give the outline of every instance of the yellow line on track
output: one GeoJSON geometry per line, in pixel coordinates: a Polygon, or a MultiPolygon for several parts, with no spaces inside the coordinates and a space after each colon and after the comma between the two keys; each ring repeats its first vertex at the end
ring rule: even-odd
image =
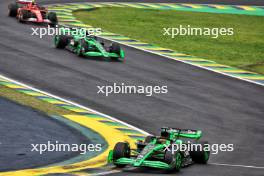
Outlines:
{"type": "Polygon", "coordinates": [[[249,6],[236,6],[241,8],[242,8],[242,9],[250,11],[254,11],[255,9],[249,6]]]}

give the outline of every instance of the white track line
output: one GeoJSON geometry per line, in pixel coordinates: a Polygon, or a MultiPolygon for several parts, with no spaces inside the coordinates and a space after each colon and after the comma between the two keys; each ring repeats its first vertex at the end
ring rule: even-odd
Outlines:
{"type": "MultiPolygon", "coordinates": [[[[242,78],[235,76],[222,72],[198,65],[196,65],[186,61],[176,59],[172,57],[161,54],[154,51],[150,51],[145,49],[139,48],[139,47],[127,44],[125,44],[121,42],[115,40],[100,36],[97,37],[114,42],[133,48],[157,55],[170,59],[184,63],[190,65],[200,68],[210,71],[220,74],[237,79],[252,83],[257,85],[264,86],[264,84],[254,81],[247,79],[242,78]]],[[[115,3],[113,2],[100,2],[100,4],[109,3],[115,3]]],[[[47,6],[58,5],[62,5],[60,4],[50,4],[47,6]]],[[[89,2],[92,4],[96,3],[98,2],[89,2]]],[[[67,3],[70,4],[77,4],[75,3],[67,3]]],[[[202,5],[206,5],[208,4],[204,4],[202,5]]],[[[81,4],[83,3],[78,3],[81,4]]],[[[119,1],[118,3],[120,3],[119,1]]],[[[119,35],[118,33],[117,35],[119,35]]],[[[209,59],[208,61],[210,61],[209,59]]]]}
{"type": "MultiPolygon", "coordinates": [[[[149,135],[149,133],[136,127],[125,122],[119,120],[115,118],[105,114],[89,108],[69,100],[67,100],[65,99],[52,94],[33,87],[7,77],[2,75],[0,75],[0,76],[9,81],[20,85],[49,96],[66,102],[68,103],[87,110],[92,112],[103,116],[110,119],[118,122],[136,130],[146,135],[149,135]]],[[[107,39],[109,38],[99,37],[110,41],[111,41],[119,43],[126,46],[141,50],[164,57],[181,62],[198,67],[224,75],[242,80],[256,84],[263,86],[264,86],[263,84],[259,83],[249,80],[237,77],[220,72],[202,66],[198,66],[185,61],[175,59],[175,58],[150,51],[130,45],[119,42],[115,40],[107,39]]],[[[238,167],[251,168],[260,169],[264,169],[264,167],[253,166],[241,165],[236,165],[220,163],[208,163],[211,165],[223,166],[238,167]]],[[[109,174],[121,172],[122,171],[116,170],[112,171],[110,171],[93,174],[91,175],[94,176],[107,175],[109,174]]]]}
{"type": "Polygon", "coordinates": [[[118,122],[122,124],[138,131],[146,135],[149,135],[149,133],[145,131],[127,123],[110,116],[105,114],[92,109],[79,104],[72,101],[68,100],[65,99],[52,94],[45,91],[40,90],[36,88],[30,86],[20,82],[7,77],[0,74],[0,77],[2,77],[7,80],[28,88],[41,93],[46,95],[60,100],[76,106],[87,110],[100,115],[112,120],[118,122]]]}
{"type": "MultiPolygon", "coordinates": [[[[130,127],[144,134],[149,135],[149,133],[129,124],[126,123],[108,115],[104,114],[92,109],[86,107],[79,104],[65,99],[52,94],[38,89],[20,82],[7,77],[0,74],[0,78],[1,77],[7,80],[28,88],[41,93],[49,96],[60,100],[76,106],[98,114],[106,117],[107,118],[111,119],[118,122],[130,127]]],[[[240,165],[236,165],[221,163],[208,163],[211,165],[223,166],[236,167],[252,168],[257,169],[264,169],[264,167],[254,166],[240,165]]],[[[122,172],[118,170],[113,170],[115,171],[110,171],[94,174],[92,174],[93,176],[106,175],[114,173],[122,172]]]]}
{"type": "Polygon", "coordinates": [[[115,173],[119,173],[122,171],[118,170],[112,170],[114,171],[109,171],[98,173],[93,174],[89,174],[89,176],[96,176],[107,175],[115,173]]]}
{"type": "Polygon", "coordinates": [[[145,52],[151,53],[157,55],[170,59],[184,63],[190,65],[201,68],[207,70],[220,74],[230,77],[245,81],[255,84],[262,86],[264,86],[264,84],[259,83],[254,81],[242,78],[231,75],[218,71],[205,67],[198,65],[193,64],[189,62],[183,60],[179,60],[172,57],[161,54],[154,51],[151,51],[137,47],[138,46],[134,46],[127,44],[125,44],[121,42],[107,38],[99,36],[100,38],[114,42],[133,48],[144,51],[145,52]]]}
{"type": "MultiPolygon", "coordinates": [[[[235,165],[231,164],[217,163],[207,163],[210,165],[222,166],[235,167],[251,168],[256,169],[264,169],[264,167],[253,166],[243,165],[235,165]]],[[[118,170],[112,170],[114,171],[100,172],[102,173],[91,174],[91,176],[94,176],[107,175],[115,173],[118,173],[122,171],[118,170]]]]}
{"type": "MultiPolygon", "coordinates": [[[[243,165],[235,165],[231,164],[219,163],[207,163],[210,165],[222,166],[233,167],[238,167],[247,168],[260,169],[264,169],[264,167],[255,166],[243,165]]],[[[98,173],[93,174],[89,174],[89,175],[94,176],[107,175],[115,173],[118,173],[122,171],[119,170],[112,170],[114,171],[109,171],[98,173]]],[[[86,175],[88,176],[88,174],[86,175]]]]}
{"type": "Polygon", "coordinates": [[[255,166],[243,165],[235,165],[231,164],[219,163],[209,163],[207,164],[213,165],[222,166],[237,167],[249,168],[260,169],[264,169],[264,167],[259,166],[255,166]]]}

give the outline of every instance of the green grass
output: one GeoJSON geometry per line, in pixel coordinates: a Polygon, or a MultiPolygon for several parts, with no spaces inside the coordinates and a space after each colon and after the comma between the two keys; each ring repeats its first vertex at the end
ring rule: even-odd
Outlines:
{"type": "Polygon", "coordinates": [[[237,67],[261,73],[264,73],[264,17],[256,16],[221,14],[190,12],[175,11],[173,10],[159,10],[128,8],[122,8],[115,7],[111,8],[101,8],[90,11],[78,11],[74,13],[77,18],[85,23],[96,27],[100,27],[104,30],[137,39],[143,42],[147,42],[159,46],[175,50],[182,53],[204,58],[204,59],[213,60],[219,63],[237,67]],[[216,39],[209,36],[176,36],[173,40],[171,37],[163,35],[163,28],[174,27],[179,27],[179,25],[195,27],[206,27],[213,28],[217,27],[234,28],[234,36],[220,36],[216,39]]]}
{"type": "Polygon", "coordinates": [[[0,85],[0,97],[3,97],[10,100],[18,103],[19,104],[30,107],[37,110],[50,115],[57,115],[74,114],[73,112],[62,108],[60,108],[54,105],[40,100],[32,96],[27,95],[23,93],[20,93],[10,88],[0,85]]]}

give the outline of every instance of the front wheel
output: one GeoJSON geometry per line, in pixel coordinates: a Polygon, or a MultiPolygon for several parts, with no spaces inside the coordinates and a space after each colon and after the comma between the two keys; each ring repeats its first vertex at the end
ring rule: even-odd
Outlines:
{"type": "Polygon", "coordinates": [[[29,18],[31,18],[31,13],[27,10],[19,10],[18,15],[18,21],[21,23],[27,22],[25,21],[29,18]]]}
{"type": "Polygon", "coordinates": [[[76,49],[76,54],[80,57],[84,56],[84,52],[85,53],[89,51],[89,49],[88,45],[84,39],[82,39],[77,43],[79,43],[76,49]]]}
{"type": "Polygon", "coordinates": [[[109,49],[110,54],[111,53],[114,53],[118,55],[119,57],[112,57],[111,59],[115,60],[119,60],[120,57],[121,57],[121,53],[122,51],[120,45],[116,43],[112,43],[109,49]]]}
{"type": "Polygon", "coordinates": [[[182,153],[181,155],[180,151],[177,151],[173,152],[168,150],[165,152],[164,159],[165,163],[166,163],[171,166],[170,170],[174,170],[178,172],[180,171],[182,164],[182,153]]]}
{"type": "Polygon", "coordinates": [[[18,13],[18,17],[17,17],[19,22],[22,23],[24,23],[27,18],[29,18],[29,14],[28,11],[24,10],[20,10],[18,13]]]}
{"type": "Polygon", "coordinates": [[[127,166],[124,164],[119,164],[115,163],[115,161],[121,158],[130,158],[130,147],[128,143],[124,142],[118,142],[115,146],[113,150],[113,161],[115,166],[121,168],[127,166]]]}

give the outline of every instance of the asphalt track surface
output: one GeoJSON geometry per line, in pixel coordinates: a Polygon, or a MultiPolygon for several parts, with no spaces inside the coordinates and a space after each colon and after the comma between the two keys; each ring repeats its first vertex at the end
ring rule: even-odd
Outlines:
{"type": "MultiPolygon", "coordinates": [[[[82,59],[64,50],[58,50],[53,47],[51,36],[40,39],[36,36],[31,36],[30,24],[21,25],[14,19],[7,17],[6,10],[8,0],[2,0],[0,4],[0,39],[0,73],[28,84],[110,115],[152,133],[157,133],[160,126],[168,126],[199,129],[204,130],[204,138],[213,143],[233,143],[235,148],[234,152],[221,152],[216,155],[211,155],[210,163],[219,163],[256,166],[263,166],[264,160],[263,142],[264,126],[263,120],[264,110],[264,91],[263,87],[221,75],[168,59],[124,46],[126,57],[125,63],[103,61],[99,59],[82,59]],[[107,97],[101,94],[97,94],[97,85],[112,85],[116,83],[125,83],[132,85],[168,85],[169,94],[155,95],[148,97],[141,95],[111,95],[107,97]]],[[[205,176],[240,175],[250,176],[263,175],[263,169],[239,167],[208,165],[195,165],[182,170],[178,175],[201,175],[205,176]]],[[[122,173],[112,175],[160,175],[159,171],[143,170],[139,169],[133,170],[128,169],[122,173]]],[[[66,0],[60,1],[44,1],[48,3],[70,2],[66,0]]]]}
{"type": "Polygon", "coordinates": [[[30,144],[45,144],[49,141],[54,144],[58,141],[60,143],[68,144],[72,144],[89,143],[80,133],[64,124],[52,119],[52,118],[45,115],[28,107],[23,106],[2,98],[0,98],[0,135],[0,171],[8,171],[17,169],[21,169],[37,167],[64,161],[78,155],[78,153],[64,151],[58,152],[45,152],[41,155],[36,151],[30,151],[34,148],[30,144]]]}

